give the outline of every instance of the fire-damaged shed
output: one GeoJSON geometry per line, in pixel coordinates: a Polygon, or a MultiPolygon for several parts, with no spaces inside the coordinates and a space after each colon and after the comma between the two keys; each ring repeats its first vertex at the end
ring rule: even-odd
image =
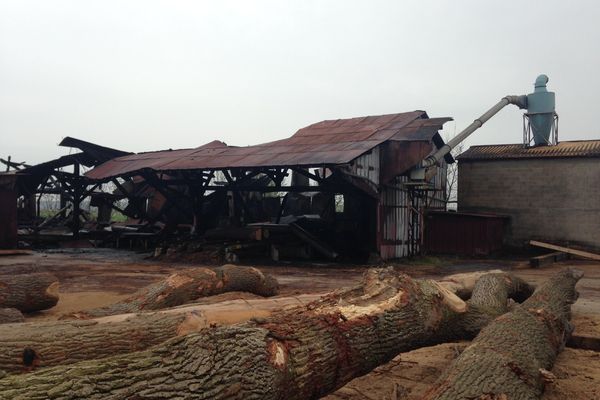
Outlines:
{"type": "Polygon", "coordinates": [[[423,110],[404,113],[324,121],[304,127],[287,139],[246,147],[229,146],[217,140],[193,149],[170,150],[127,155],[109,160],[88,172],[85,177],[96,182],[114,182],[132,197],[141,184],[154,188],[156,195],[137,205],[140,219],[192,221],[194,232],[199,233],[235,227],[271,227],[292,224],[298,227],[317,251],[331,256],[356,252],[361,254],[378,253],[384,260],[418,253],[420,249],[424,208],[444,209],[446,162],[454,162],[449,156],[437,167],[429,170],[426,182],[411,185],[407,173],[431,152],[445,144],[437,131],[451,118],[429,118],[423,110]],[[319,243],[324,243],[329,252],[319,248],[319,243]],[[303,226],[298,220],[309,221],[303,226]]]}

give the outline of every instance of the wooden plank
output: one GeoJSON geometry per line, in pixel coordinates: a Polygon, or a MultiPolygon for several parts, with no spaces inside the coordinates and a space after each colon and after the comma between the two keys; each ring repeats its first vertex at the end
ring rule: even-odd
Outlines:
{"type": "Polygon", "coordinates": [[[600,255],[588,252],[569,248],[555,245],[547,243],[532,240],[528,243],[533,246],[540,247],[570,254],[589,259],[593,260],[600,261],[600,255]]]}
{"type": "Polygon", "coordinates": [[[600,338],[598,337],[582,334],[573,334],[569,339],[566,344],[569,347],[578,349],[591,350],[598,352],[600,351],[600,338]]]}
{"type": "Polygon", "coordinates": [[[552,263],[564,260],[568,258],[569,254],[562,252],[554,252],[542,255],[530,258],[530,267],[536,268],[545,265],[552,264],[552,263]]]}

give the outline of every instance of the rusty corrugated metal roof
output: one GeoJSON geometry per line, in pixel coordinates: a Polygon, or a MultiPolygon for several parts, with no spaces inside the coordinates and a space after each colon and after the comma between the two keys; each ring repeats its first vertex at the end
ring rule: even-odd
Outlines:
{"type": "Polygon", "coordinates": [[[431,141],[433,136],[451,118],[437,118],[429,119],[423,110],[404,113],[346,119],[328,120],[313,124],[299,130],[290,138],[252,146],[243,147],[229,146],[219,141],[214,141],[194,149],[171,150],[136,154],[115,158],[89,171],[86,175],[89,179],[102,180],[133,173],[144,169],[151,169],[157,171],[168,171],[202,169],[276,167],[334,165],[348,163],[386,140],[431,141]]]}
{"type": "Polygon", "coordinates": [[[557,158],[580,157],[600,157],[600,140],[582,140],[580,141],[568,141],[560,142],[556,145],[530,147],[526,147],[522,144],[512,144],[472,146],[456,158],[461,161],[476,160],[520,159],[543,158],[557,158]]]}

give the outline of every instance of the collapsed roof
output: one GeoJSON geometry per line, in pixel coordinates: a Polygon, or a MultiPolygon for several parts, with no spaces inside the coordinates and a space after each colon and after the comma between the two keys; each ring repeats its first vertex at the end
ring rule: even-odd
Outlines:
{"type": "MultiPolygon", "coordinates": [[[[438,149],[444,143],[438,132],[450,118],[429,118],[424,110],[403,113],[345,119],[327,120],[313,124],[299,130],[290,138],[257,145],[243,147],[231,146],[216,140],[194,149],[169,150],[126,155],[109,160],[89,171],[86,175],[91,180],[103,181],[122,176],[133,175],[140,171],[149,169],[159,172],[166,172],[184,170],[212,170],[238,168],[302,167],[332,166],[348,163],[386,141],[408,142],[415,141],[433,142],[438,149]]],[[[446,161],[453,162],[450,156],[446,161]]]]}

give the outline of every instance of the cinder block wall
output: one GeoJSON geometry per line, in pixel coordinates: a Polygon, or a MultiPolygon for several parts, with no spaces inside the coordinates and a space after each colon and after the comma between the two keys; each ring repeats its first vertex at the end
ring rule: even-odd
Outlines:
{"type": "Polygon", "coordinates": [[[542,159],[495,160],[491,161],[463,160],[459,162],[458,187],[458,211],[473,212],[492,212],[511,216],[507,236],[507,245],[522,246],[530,239],[539,239],[560,242],[570,242],[600,249],[600,158],[546,158],[542,159]]]}

